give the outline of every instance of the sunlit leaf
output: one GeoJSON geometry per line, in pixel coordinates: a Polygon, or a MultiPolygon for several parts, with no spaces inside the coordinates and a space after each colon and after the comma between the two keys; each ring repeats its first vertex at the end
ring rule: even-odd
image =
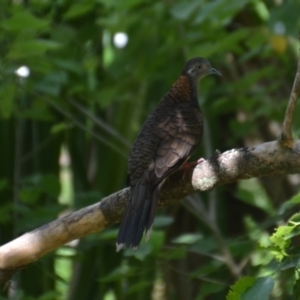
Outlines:
{"type": "Polygon", "coordinates": [[[280,261],[282,260],[284,256],[287,256],[286,249],[287,251],[287,248],[290,244],[291,240],[285,238],[291,233],[291,232],[293,229],[293,227],[289,226],[279,226],[270,238],[271,241],[275,246],[278,250],[276,251],[275,249],[274,253],[275,257],[280,261]]]}
{"type": "Polygon", "coordinates": [[[226,300],[240,300],[242,295],[246,290],[247,289],[253,285],[256,280],[256,278],[254,277],[248,277],[246,276],[239,279],[239,280],[235,282],[235,284],[230,287],[230,290],[226,297],[226,300]]]}
{"type": "Polygon", "coordinates": [[[173,243],[182,244],[193,244],[203,238],[201,234],[184,234],[172,240],[173,243]]]}

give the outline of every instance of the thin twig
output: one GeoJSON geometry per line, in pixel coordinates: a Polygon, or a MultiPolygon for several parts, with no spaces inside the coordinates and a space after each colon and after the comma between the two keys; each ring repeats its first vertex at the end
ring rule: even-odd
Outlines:
{"type": "Polygon", "coordinates": [[[125,139],[113,128],[103,121],[98,117],[93,114],[87,109],[76,101],[71,99],[69,99],[69,102],[74,106],[81,112],[95,122],[95,124],[96,124],[108,133],[115,138],[127,148],[129,149],[131,148],[131,144],[125,139]]]}
{"type": "Polygon", "coordinates": [[[289,100],[288,105],[286,109],[281,135],[279,141],[282,146],[289,148],[293,148],[294,144],[294,139],[293,141],[291,126],[292,126],[293,116],[298,98],[300,93],[300,60],[299,58],[297,70],[293,86],[289,100]]]}
{"type": "Polygon", "coordinates": [[[47,102],[65,117],[72,121],[74,125],[90,135],[100,142],[101,142],[105,145],[121,155],[122,156],[127,158],[127,154],[119,147],[107,139],[96,133],[88,128],[81,122],[65,109],[57,103],[50,98],[45,95],[43,95],[43,96],[36,92],[30,91],[30,92],[22,86],[18,86],[27,92],[40,98],[47,102]]]}
{"type": "Polygon", "coordinates": [[[122,155],[120,156],[126,157],[126,155],[123,150],[118,147],[111,142],[107,139],[96,133],[92,130],[89,129],[76,118],[70,113],[68,112],[59,105],[54,101],[47,97],[42,98],[51,105],[58,111],[63,115],[69,119],[79,128],[83,130],[113,150],[118,153],[122,155]]]}
{"type": "Polygon", "coordinates": [[[235,261],[230,252],[228,248],[228,244],[226,242],[223,238],[217,224],[214,220],[210,220],[209,216],[203,205],[202,207],[198,205],[198,202],[194,202],[192,198],[188,197],[186,202],[185,203],[191,206],[189,209],[192,214],[193,214],[208,226],[212,232],[219,246],[220,250],[222,254],[222,259],[223,263],[227,266],[232,275],[236,278],[240,277],[240,273],[238,265],[235,261]]]}

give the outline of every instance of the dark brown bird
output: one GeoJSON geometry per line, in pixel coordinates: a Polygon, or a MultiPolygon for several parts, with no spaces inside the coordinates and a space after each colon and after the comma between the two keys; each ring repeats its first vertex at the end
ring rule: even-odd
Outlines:
{"type": "Polygon", "coordinates": [[[141,130],[134,143],[128,162],[128,183],[131,188],[129,201],[120,228],[116,244],[118,252],[124,246],[135,249],[139,246],[144,230],[149,235],[154,219],[160,191],[166,177],[183,165],[195,151],[201,141],[203,132],[203,122],[201,112],[198,101],[198,84],[201,79],[209,74],[221,75],[221,73],[212,67],[206,59],[197,57],[190,60],[186,63],[179,78],[173,85],[170,90],[161,100],[155,109],[145,122],[141,130]]]}

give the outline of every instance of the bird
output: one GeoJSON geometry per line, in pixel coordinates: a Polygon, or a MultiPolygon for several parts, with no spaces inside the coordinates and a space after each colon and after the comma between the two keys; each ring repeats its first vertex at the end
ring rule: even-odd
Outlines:
{"type": "Polygon", "coordinates": [[[179,77],[175,82],[167,93],[163,96],[154,110],[149,116],[143,125],[133,145],[128,161],[128,168],[127,183],[130,188],[130,196],[120,227],[116,243],[116,250],[119,251],[124,247],[136,250],[139,246],[144,233],[149,238],[154,220],[157,205],[161,188],[166,178],[172,173],[182,167],[198,147],[201,141],[203,133],[203,119],[198,100],[198,84],[201,79],[207,75],[212,74],[222,76],[220,72],[212,67],[209,61],[201,57],[197,57],[187,61],[179,77]]]}

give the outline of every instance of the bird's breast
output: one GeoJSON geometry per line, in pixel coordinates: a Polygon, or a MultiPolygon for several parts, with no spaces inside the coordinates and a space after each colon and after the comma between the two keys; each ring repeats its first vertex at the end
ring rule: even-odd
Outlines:
{"type": "Polygon", "coordinates": [[[189,101],[192,93],[190,83],[188,77],[181,75],[178,79],[173,85],[169,93],[169,97],[172,97],[169,99],[174,99],[177,101],[175,102],[189,101]]]}

